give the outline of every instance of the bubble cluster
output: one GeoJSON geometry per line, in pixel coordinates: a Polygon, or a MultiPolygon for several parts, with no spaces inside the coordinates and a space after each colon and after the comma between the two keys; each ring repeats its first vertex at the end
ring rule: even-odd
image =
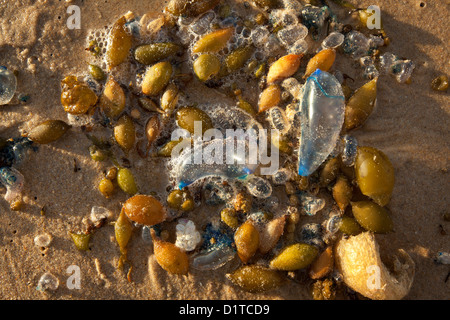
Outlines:
{"type": "Polygon", "coordinates": [[[4,66],[0,66],[0,105],[4,105],[9,103],[13,97],[16,91],[17,86],[17,82],[16,77],[13,72],[9,70],[5,67],[4,66]]]}

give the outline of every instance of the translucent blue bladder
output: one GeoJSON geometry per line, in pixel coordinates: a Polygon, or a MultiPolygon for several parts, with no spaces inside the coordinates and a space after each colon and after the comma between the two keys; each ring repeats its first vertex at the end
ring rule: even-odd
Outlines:
{"type": "Polygon", "coordinates": [[[317,69],[307,80],[304,86],[300,102],[297,110],[300,114],[301,124],[301,131],[298,164],[298,173],[302,176],[308,176],[314,172],[324,161],[334,149],[339,138],[341,129],[344,121],[345,109],[345,98],[339,81],[332,74],[317,69]]]}
{"type": "Polygon", "coordinates": [[[246,139],[239,140],[227,138],[228,139],[215,139],[210,141],[195,143],[193,148],[184,149],[180,155],[173,160],[173,167],[172,172],[179,189],[181,189],[191,184],[200,179],[211,177],[221,177],[227,179],[244,179],[250,174],[254,173],[258,166],[257,157],[255,154],[257,148],[253,148],[246,139]]]}

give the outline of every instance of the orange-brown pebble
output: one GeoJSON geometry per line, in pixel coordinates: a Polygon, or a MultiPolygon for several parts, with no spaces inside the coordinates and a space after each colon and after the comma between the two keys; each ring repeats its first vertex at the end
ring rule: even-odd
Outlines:
{"type": "Polygon", "coordinates": [[[335,61],[336,53],[334,49],[324,49],[316,54],[315,56],[310,59],[307,65],[305,74],[305,78],[312,74],[312,73],[318,69],[322,70],[323,71],[328,71],[331,67],[335,61]]]}
{"type": "Polygon", "coordinates": [[[124,204],[123,207],[125,213],[131,220],[140,224],[151,226],[163,222],[166,218],[166,210],[159,200],[151,196],[147,195],[135,195],[127,200],[124,204]]]}
{"type": "Polygon", "coordinates": [[[267,223],[260,231],[260,241],[259,248],[260,252],[264,254],[268,252],[275,247],[283,233],[286,222],[286,215],[282,216],[274,219],[267,223]]]}
{"type": "Polygon", "coordinates": [[[267,110],[279,104],[281,100],[281,90],[279,86],[274,84],[271,84],[265,89],[264,90],[260,95],[258,103],[258,112],[262,112],[267,110]]]}
{"type": "Polygon", "coordinates": [[[183,275],[188,273],[189,265],[189,259],[186,253],[182,250],[173,244],[162,240],[157,237],[155,232],[152,228],[151,234],[154,246],[154,253],[156,260],[161,267],[165,270],[170,273],[183,275]]]}
{"type": "Polygon", "coordinates": [[[270,84],[284,79],[294,74],[298,69],[300,65],[301,59],[303,55],[289,54],[282,57],[272,64],[268,72],[267,79],[267,83],[270,84]]]}
{"type": "Polygon", "coordinates": [[[328,246],[319,256],[312,264],[310,267],[309,274],[312,279],[316,280],[324,277],[329,274],[332,270],[334,265],[334,259],[332,246],[328,246]]]}

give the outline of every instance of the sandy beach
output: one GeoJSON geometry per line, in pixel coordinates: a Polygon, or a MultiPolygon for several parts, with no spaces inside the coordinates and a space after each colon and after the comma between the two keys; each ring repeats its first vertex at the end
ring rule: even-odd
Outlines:
{"type": "MultiPolygon", "coordinates": [[[[133,265],[131,282],[116,267],[120,252],[114,237],[114,227],[108,224],[95,231],[90,242],[91,250],[84,252],[76,249],[67,232],[80,230],[83,218],[89,216],[92,206],[104,206],[112,211],[116,220],[127,194],[118,191],[108,200],[99,193],[97,184],[111,163],[95,162],[90,158],[88,149],[91,142],[80,128],[71,128],[64,137],[53,143],[39,146],[38,151],[29,153],[18,169],[25,176],[24,208],[14,212],[0,195],[0,300],[71,299],[87,300],[128,299],[138,300],[151,299],[244,299],[273,299],[304,300],[311,299],[309,288],[299,282],[289,281],[274,290],[256,294],[246,292],[232,285],[224,276],[240,264],[237,258],[218,271],[202,271],[191,269],[188,275],[172,275],[163,270],[154,259],[152,246],[142,239],[140,229],[136,229],[129,243],[128,256],[133,265]],[[57,291],[41,292],[35,289],[39,279],[46,272],[51,272],[60,280],[57,291]],[[70,289],[66,283],[71,274],[66,270],[73,265],[80,267],[81,289],[70,289]],[[51,234],[52,242],[46,249],[34,245],[34,237],[43,233],[51,234]]],[[[396,179],[393,195],[388,207],[392,213],[394,233],[375,235],[382,251],[388,253],[402,247],[416,263],[415,279],[406,300],[446,300],[450,298],[449,266],[435,263],[434,258],[437,252],[450,252],[450,222],[444,220],[443,214],[449,212],[450,106],[448,92],[433,91],[429,85],[436,76],[450,74],[450,60],[448,30],[450,4],[449,0],[363,0],[350,2],[363,8],[375,3],[380,7],[384,28],[391,41],[386,50],[413,61],[416,65],[410,84],[400,84],[391,76],[382,74],[378,81],[377,107],[365,125],[354,133],[360,144],[375,147],[385,152],[394,166],[396,179]]],[[[103,29],[131,9],[138,17],[155,8],[162,11],[165,1],[115,1],[0,0],[0,64],[11,70],[17,70],[17,93],[11,104],[0,107],[0,136],[6,138],[17,137],[28,132],[39,123],[48,119],[66,120],[67,116],[61,104],[61,80],[67,75],[87,70],[86,39],[91,30],[103,29]],[[81,10],[81,28],[70,30],[65,23],[70,15],[67,11],[69,5],[77,5],[81,10]],[[30,97],[25,104],[17,100],[19,93],[30,97]]],[[[165,190],[165,173],[161,173],[153,159],[140,159],[136,153],[129,155],[141,194],[165,190]]],[[[361,82],[360,70],[350,69],[347,73],[361,82]]],[[[342,66],[347,62],[338,58],[335,65],[342,66]]],[[[198,213],[197,220],[207,213],[198,213]]]]}

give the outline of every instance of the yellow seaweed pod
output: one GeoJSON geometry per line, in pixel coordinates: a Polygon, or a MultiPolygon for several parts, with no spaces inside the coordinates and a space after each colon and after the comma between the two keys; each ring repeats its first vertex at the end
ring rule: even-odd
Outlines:
{"type": "Polygon", "coordinates": [[[204,36],[195,43],[192,50],[193,53],[214,53],[219,51],[225,47],[228,41],[234,33],[234,27],[226,28],[214,31],[204,36]]]}
{"type": "Polygon", "coordinates": [[[92,234],[75,233],[69,232],[69,234],[78,250],[85,251],[89,250],[89,243],[91,235],[92,234]]]}
{"type": "Polygon", "coordinates": [[[127,57],[131,48],[132,44],[132,35],[125,29],[126,18],[123,16],[113,24],[110,34],[109,43],[106,54],[106,58],[108,66],[110,70],[115,67],[122,63],[127,57]]]}
{"type": "Polygon", "coordinates": [[[209,54],[201,54],[195,61],[193,65],[194,72],[199,80],[204,82],[212,78],[219,73],[220,69],[220,61],[215,55],[209,54]]]}
{"type": "Polygon", "coordinates": [[[37,143],[42,144],[46,144],[57,140],[65,134],[72,126],[61,120],[46,120],[37,126],[32,129],[28,135],[28,138],[37,143]]]}
{"type": "Polygon", "coordinates": [[[387,233],[393,230],[393,222],[387,210],[386,209],[371,201],[360,201],[358,202],[353,202],[351,203],[353,215],[358,223],[365,229],[376,233],[387,233]]]}
{"type": "Polygon", "coordinates": [[[121,269],[124,263],[127,259],[127,245],[131,237],[133,228],[131,223],[125,214],[123,208],[119,215],[119,217],[114,224],[115,234],[116,240],[119,246],[120,251],[121,255],[118,262],[118,267],[121,269]]]}
{"type": "Polygon", "coordinates": [[[336,53],[334,49],[329,48],[319,51],[315,56],[310,59],[307,65],[305,73],[305,78],[312,74],[315,70],[319,69],[323,71],[328,71],[332,66],[334,62],[336,57],[336,53]]]}
{"type": "Polygon", "coordinates": [[[167,199],[167,203],[170,208],[177,210],[186,211],[190,211],[194,209],[195,203],[194,205],[194,200],[192,196],[188,190],[184,189],[182,190],[176,189],[172,191],[168,195],[167,199]]]}
{"type": "Polygon", "coordinates": [[[376,102],[377,92],[377,82],[378,78],[374,78],[374,79],[368,82],[361,87],[350,97],[348,102],[345,108],[345,113],[344,126],[347,131],[357,128],[363,125],[372,112],[374,108],[376,102]]]}
{"type": "Polygon", "coordinates": [[[110,198],[114,192],[114,186],[113,182],[109,179],[107,178],[103,178],[99,183],[98,188],[101,193],[107,198],[110,198]]]}
{"type": "Polygon", "coordinates": [[[121,190],[125,192],[130,195],[134,195],[138,192],[138,188],[135,181],[134,177],[130,169],[126,168],[119,168],[117,172],[117,178],[116,176],[117,183],[121,190]]]}
{"type": "Polygon", "coordinates": [[[151,96],[155,96],[159,94],[168,84],[172,75],[173,69],[172,65],[168,61],[165,61],[157,63],[148,69],[144,77],[142,84],[142,92],[147,95],[151,96]]]}
{"type": "Polygon", "coordinates": [[[132,119],[128,115],[124,114],[117,122],[114,128],[114,137],[118,145],[126,152],[130,151],[134,145],[135,142],[136,132],[135,126],[132,119]]]}
{"type": "Polygon", "coordinates": [[[303,243],[294,243],[284,248],[274,259],[270,261],[270,267],[274,269],[288,271],[294,271],[300,269],[305,268],[311,264],[315,259],[318,254],[318,250],[315,246],[303,243]]]}
{"type": "Polygon", "coordinates": [[[114,224],[115,234],[116,240],[119,246],[121,253],[126,253],[126,247],[131,237],[132,231],[132,225],[130,221],[124,212],[124,210],[121,210],[119,217],[114,224]]]}
{"type": "Polygon", "coordinates": [[[242,262],[247,263],[251,257],[255,254],[259,247],[259,233],[255,226],[253,225],[251,221],[248,220],[242,224],[236,231],[234,237],[235,242],[238,255],[242,262]]]}
{"type": "Polygon", "coordinates": [[[381,151],[372,147],[358,147],[355,165],[356,180],[362,194],[371,198],[376,203],[381,206],[385,206],[390,200],[393,191],[395,180],[394,169],[388,157],[381,151]]]}

